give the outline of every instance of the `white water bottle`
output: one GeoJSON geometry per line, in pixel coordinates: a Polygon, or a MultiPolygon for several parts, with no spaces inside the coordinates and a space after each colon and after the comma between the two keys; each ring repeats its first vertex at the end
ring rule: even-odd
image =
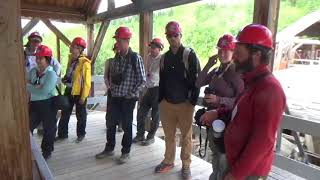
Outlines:
{"type": "Polygon", "coordinates": [[[215,138],[221,138],[223,134],[223,132],[225,129],[225,124],[222,120],[218,119],[214,121],[213,120],[212,126],[214,133],[215,134],[213,134],[215,138]]]}

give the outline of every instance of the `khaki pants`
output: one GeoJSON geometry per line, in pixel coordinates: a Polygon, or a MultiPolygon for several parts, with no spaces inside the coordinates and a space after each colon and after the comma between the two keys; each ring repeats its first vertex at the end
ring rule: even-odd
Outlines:
{"type": "Polygon", "coordinates": [[[191,163],[192,143],[192,125],[194,109],[194,106],[187,102],[186,103],[174,104],[170,103],[164,100],[160,104],[160,117],[164,131],[165,137],[166,148],[163,163],[170,164],[174,163],[176,150],[176,139],[175,141],[176,130],[177,126],[180,129],[182,137],[181,138],[181,152],[180,159],[181,157],[183,167],[189,168],[191,163]]]}

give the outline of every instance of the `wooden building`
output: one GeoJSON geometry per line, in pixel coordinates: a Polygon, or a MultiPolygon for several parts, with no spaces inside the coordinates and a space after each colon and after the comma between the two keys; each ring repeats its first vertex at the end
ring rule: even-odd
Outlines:
{"type": "MultiPolygon", "coordinates": [[[[0,121],[0,155],[1,159],[0,166],[0,171],[1,179],[5,180],[32,179],[46,179],[46,173],[51,173],[45,168],[46,164],[37,153],[33,139],[30,141],[28,112],[26,94],[24,65],[22,47],[22,36],[26,35],[39,21],[43,21],[48,27],[57,37],[57,52],[60,53],[60,41],[70,46],[70,40],[59,29],[53,25],[51,21],[73,22],[85,24],[87,28],[88,54],[94,64],[110,22],[115,19],[137,14],[140,16],[140,53],[145,58],[147,54],[147,48],[143,45],[151,40],[152,34],[153,11],[165,8],[196,2],[198,0],[133,0],[131,4],[115,8],[115,0],[108,0],[108,11],[98,14],[97,11],[101,0],[3,0],[0,5],[0,50],[2,55],[0,62],[0,80],[1,84],[0,93],[0,105],[2,109],[0,121]],[[22,29],[21,29],[20,18],[29,18],[32,20],[22,29]],[[100,29],[96,30],[94,28],[96,23],[101,23],[100,29]]],[[[255,0],[253,22],[263,24],[267,26],[276,34],[280,0],[255,0]]],[[[313,175],[320,172],[313,169],[310,170],[303,164],[298,166],[299,171],[296,174],[303,177],[309,177],[310,173],[313,175]]],[[[287,170],[296,169],[291,165],[295,163],[288,160],[284,160],[285,164],[278,163],[280,168],[288,166],[287,170]]],[[[285,127],[294,129],[296,128],[300,131],[305,131],[304,126],[295,127],[287,123],[285,127]]],[[[287,118],[285,122],[290,121],[296,121],[296,119],[287,118]]],[[[320,127],[320,124],[313,124],[312,128],[320,127]]],[[[309,130],[318,133],[313,129],[309,130]]]]}

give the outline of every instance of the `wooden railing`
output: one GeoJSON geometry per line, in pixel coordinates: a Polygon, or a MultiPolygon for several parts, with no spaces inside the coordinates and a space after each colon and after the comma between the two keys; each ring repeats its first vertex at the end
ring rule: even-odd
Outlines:
{"type": "Polygon", "coordinates": [[[42,155],[41,151],[37,144],[34,140],[31,134],[30,136],[31,146],[33,165],[33,180],[52,180],[54,179],[52,174],[45,160],[42,155]]]}
{"type": "Polygon", "coordinates": [[[282,169],[290,172],[296,175],[309,180],[319,180],[320,178],[320,168],[316,166],[297,161],[287,157],[283,156],[280,151],[281,147],[281,138],[282,130],[284,129],[288,129],[297,132],[308,134],[314,136],[320,137],[320,122],[315,120],[305,119],[300,118],[288,115],[284,115],[283,121],[281,125],[281,127],[278,132],[277,144],[276,147],[277,151],[275,160],[274,165],[282,169]]]}

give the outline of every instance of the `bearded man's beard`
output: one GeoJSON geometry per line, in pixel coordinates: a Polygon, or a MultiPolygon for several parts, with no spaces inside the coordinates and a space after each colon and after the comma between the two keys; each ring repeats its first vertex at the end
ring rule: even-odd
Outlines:
{"type": "Polygon", "coordinates": [[[236,60],[234,61],[236,69],[236,72],[238,72],[242,74],[245,73],[249,72],[254,70],[254,67],[252,58],[251,56],[244,62],[240,63],[240,62],[236,60]]]}

